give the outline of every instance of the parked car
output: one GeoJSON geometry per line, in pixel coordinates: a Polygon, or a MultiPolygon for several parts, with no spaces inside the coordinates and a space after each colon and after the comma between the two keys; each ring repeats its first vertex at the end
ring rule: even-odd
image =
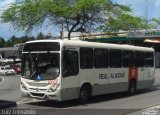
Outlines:
{"type": "Polygon", "coordinates": [[[16,73],[16,71],[12,68],[9,66],[3,66],[5,67],[1,67],[0,70],[0,74],[3,75],[15,75],[16,73]]]}
{"type": "Polygon", "coordinates": [[[13,64],[9,66],[11,67],[15,70],[17,74],[21,73],[21,66],[16,64],[13,64]]]}

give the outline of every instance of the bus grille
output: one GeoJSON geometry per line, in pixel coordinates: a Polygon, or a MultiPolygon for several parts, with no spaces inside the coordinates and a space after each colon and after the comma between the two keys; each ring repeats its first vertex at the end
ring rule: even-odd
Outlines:
{"type": "Polygon", "coordinates": [[[39,97],[43,97],[45,95],[42,93],[30,93],[34,96],[39,97]]]}
{"type": "Polygon", "coordinates": [[[31,90],[38,91],[36,90],[41,91],[47,91],[47,89],[42,89],[32,88],[28,88],[31,90]]]}
{"type": "Polygon", "coordinates": [[[37,83],[27,82],[28,85],[33,86],[45,87],[48,86],[48,83],[37,83]]]}

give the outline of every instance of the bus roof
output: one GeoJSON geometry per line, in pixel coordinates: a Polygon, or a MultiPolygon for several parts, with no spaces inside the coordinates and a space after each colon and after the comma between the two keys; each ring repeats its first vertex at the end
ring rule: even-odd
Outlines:
{"type": "Polygon", "coordinates": [[[98,48],[102,48],[115,49],[130,50],[142,51],[146,51],[153,52],[154,50],[153,48],[145,47],[138,46],[128,45],[124,44],[126,45],[116,44],[106,43],[90,42],[78,40],[58,40],[49,39],[45,40],[37,40],[25,42],[27,43],[25,44],[29,43],[44,42],[59,42],[61,45],[61,47],[65,46],[72,47],[87,47],[98,48]]]}

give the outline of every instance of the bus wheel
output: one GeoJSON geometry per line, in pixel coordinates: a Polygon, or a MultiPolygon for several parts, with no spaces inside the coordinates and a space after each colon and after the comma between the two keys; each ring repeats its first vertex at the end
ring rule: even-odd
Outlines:
{"type": "Polygon", "coordinates": [[[128,94],[130,95],[134,95],[136,90],[136,82],[134,81],[130,81],[128,89],[128,94]]]}
{"type": "Polygon", "coordinates": [[[87,87],[82,87],[80,91],[79,98],[79,100],[81,104],[85,104],[89,101],[91,94],[91,92],[89,88],[87,87]]]}

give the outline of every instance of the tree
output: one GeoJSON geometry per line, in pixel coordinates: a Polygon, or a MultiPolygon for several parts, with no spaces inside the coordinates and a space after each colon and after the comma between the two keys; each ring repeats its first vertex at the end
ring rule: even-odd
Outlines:
{"type": "Polygon", "coordinates": [[[14,46],[13,45],[13,44],[10,39],[6,41],[5,46],[6,47],[14,46]]]}
{"type": "Polygon", "coordinates": [[[148,21],[148,23],[150,23],[156,27],[157,28],[159,28],[160,26],[160,18],[154,18],[148,21]]]}
{"type": "Polygon", "coordinates": [[[19,42],[17,37],[14,35],[10,38],[12,45],[12,47],[15,43],[16,44],[19,42]]]}
{"type": "MultiPolygon", "coordinates": [[[[3,12],[1,18],[2,18],[2,22],[6,23],[8,22],[12,22],[12,23],[16,29],[20,29],[25,30],[28,32],[39,26],[42,26],[43,24],[48,22],[49,25],[57,26],[63,30],[64,28],[64,31],[68,31],[68,39],[70,39],[72,31],[73,32],[78,32],[76,31],[84,32],[88,32],[95,28],[101,24],[102,25],[105,21],[106,23],[105,27],[109,28],[110,30],[114,30],[113,27],[114,29],[117,23],[119,25],[118,29],[119,29],[123,26],[120,25],[126,25],[126,23],[122,23],[123,20],[127,18],[127,19],[131,19],[130,15],[125,13],[131,11],[129,7],[127,6],[117,4],[113,4],[110,0],[24,0],[24,1],[12,4],[8,9],[3,12]]],[[[138,23],[139,18],[134,18],[138,23]]],[[[142,25],[136,24],[136,27],[138,27],[142,25]]],[[[133,23],[130,25],[134,25],[134,21],[133,23]]]]}
{"type": "Polygon", "coordinates": [[[41,32],[37,35],[37,39],[42,40],[40,39],[45,39],[45,37],[43,33],[41,32]]]}
{"type": "Polygon", "coordinates": [[[149,29],[156,28],[156,25],[152,23],[147,23],[147,19],[145,18],[132,15],[132,11],[130,7],[122,5],[114,4],[114,5],[110,7],[111,13],[110,12],[108,13],[107,11],[107,17],[108,17],[106,22],[105,24],[100,26],[100,27],[97,28],[100,29],[104,31],[109,33],[112,32],[119,32],[121,30],[126,31],[130,31],[144,29],[149,29]],[[114,7],[117,6],[119,7],[114,7]]]}
{"type": "Polygon", "coordinates": [[[4,38],[0,37],[0,48],[3,48],[5,46],[5,42],[4,38]]]}
{"type": "Polygon", "coordinates": [[[18,43],[24,43],[28,41],[34,40],[36,39],[32,36],[30,37],[26,35],[24,36],[22,36],[19,38],[20,42],[18,43]]]}
{"type": "MultiPolygon", "coordinates": [[[[21,44],[31,40],[35,40],[35,38],[33,36],[30,37],[26,35],[25,36],[17,37],[13,35],[13,36],[10,37],[10,39],[8,39],[7,41],[4,41],[4,44],[6,47],[13,47],[15,44],[21,44]]],[[[1,40],[0,40],[0,43],[1,43],[1,40]]],[[[0,39],[2,39],[0,38],[0,39]]],[[[0,46],[2,46],[0,45],[0,46]]]]}

